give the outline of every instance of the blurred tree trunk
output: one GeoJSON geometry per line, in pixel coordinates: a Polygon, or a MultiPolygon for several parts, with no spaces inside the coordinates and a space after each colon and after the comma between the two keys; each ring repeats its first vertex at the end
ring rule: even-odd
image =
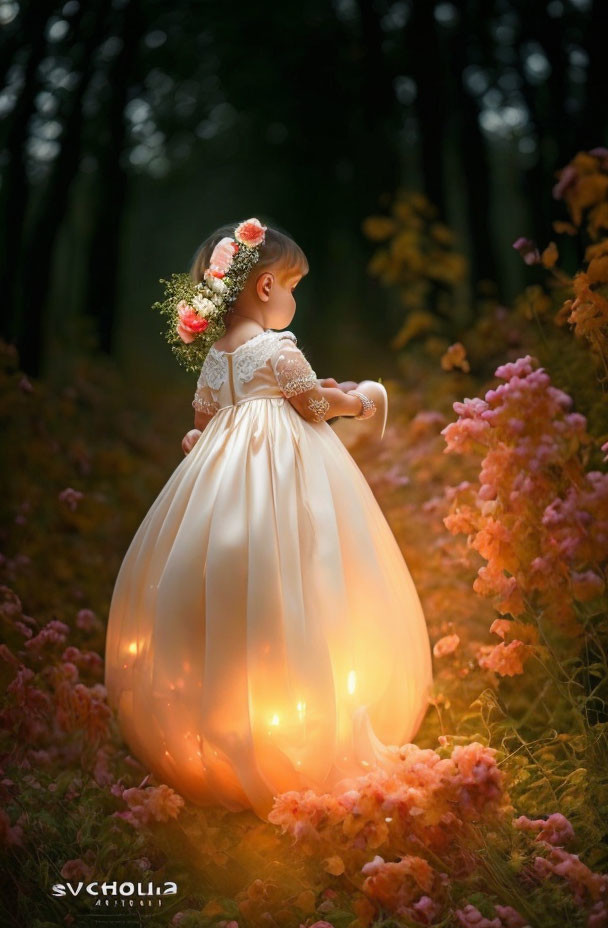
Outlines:
{"type": "Polygon", "coordinates": [[[405,52],[404,59],[416,84],[417,91],[414,103],[420,137],[421,163],[425,194],[438,209],[443,220],[446,215],[446,204],[443,153],[445,142],[445,126],[448,108],[444,82],[438,72],[441,66],[441,53],[434,13],[436,4],[435,0],[412,3],[412,13],[405,30],[405,52]]]}
{"type": "MultiPolygon", "coordinates": [[[[5,86],[8,72],[20,50],[26,43],[31,51],[26,67],[28,71],[32,61],[32,54],[37,63],[41,59],[40,50],[46,46],[45,34],[49,18],[56,4],[56,0],[40,0],[36,3],[31,1],[21,4],[21,13],[7,26],[3,26],[0,32],[1,39],[0,48],[0,86],[5,86]]],[[[27,88],[27,74],[24,90],[27,88]]]]}
{"type": "Polygon", "coordinates": [[[519,50],[517,60],[521,91],[529,113],[531,122],[536,131],[537,141],[536,157],[534,163],[527,169],[522,172],[523,198],[527,206],[528,226],[520,231],[520,234],[532,238],[541,243],[545,240],[549,229],[548,225],[551,206],[551,185],[547,183],[544,160],[545,142],[544,121],[541,108],[539,107],[536,88],[531,85],[526,77],[524,52],[522,43],[530,37],[524,26],[527,14],[523,9],[518,16],[519,31],[514,40],[515,47],[519,50]]]}
{"type": "Polygon", "coordinates": [[[396,134],[397,103],[393,79],[382,48],[383,35],[378,15],[371,0],[358,0],[361,26],[360,40],[363,50],[362,110],[363,118],[362,131],[359,138],[353,140],[358,146],[359,156],[356,163],[361,173],[360,182],[357,186],[359,193],[359,215],[360,219],[377,208],[379,194],[394,192],[400,180],[400,162],[396,134]]]}
{"type": "MultiPolygon", "coordinates": [[[[23,85],[12,113],[5,120],[5,130],[2,134],[2,147],[5,164],[0,192],[0,283],[5,309],[2,319],[2,335],[8,342],[16,338],[18,325],[17,314],[17,293],[18,270],[22,252],[25,218],[29,201],[30,191],[26,171],[26,156],[25,151],[28,135],[28,125],[35,108],[35,98],[40,88],[38,69],[41,61],[44,57],[47,45],[45,35],[49,17],[55,4],[53,0],[46,0],[37,7],[31,2],[25,9],[20,27],[15,34],[18,38],[17,46],[23,43],[23,35],[28,36],[29,46],[23,77],[23,85]]],[[[11,55],[16,50],[14,41],[2,44],[2,77],[6,75],[11,55]]]]}
{"type": "Polygon", "coordinates": [[[547,14],[545,0],[520,0],[517,4],[519,32],[515,43],[518,50],[522,92],[537,134],[537,158],[534,165],[524,173],[524,195],[529,208],[530,230],[521,230],[542,245],[550,237],[554,206],[551,192],[556,170],[568,162],[574,153],[572,149],[577,143],[571,128],[575,118],[567,113],[565,106],[568,93],[568,42],[564,24],[565,16],[552,17],[547,14]],[[538,42],[550,64],[550,72],[546,80],[536,85],[530,83],[525,73],[524,42],[538,42]]]}
{"type": "Polygon", "coordinates": [[[61,146],[43,193],[26,242],[21,280],[22,294],[22,308],[17,343],[23,369],[34,376],[39,376],[41,370],[44,332],[42,323],[44,319],[50,281],[54,248],[60,227],[67,210],[71,185],[77,173],[81,151],[81,139],[84,120],[82,102],[94,72],[93,54],[104,35],[106,16],[112,0],[98,0],[96,8],[83,18],[83,32],[86,25],[85,34],[75,54],[74,68],[78,74],[78,79],[69,99],[61,139],[61,146]],[[30,281],[30,268],[35,269],[34,287],[30,281]],[[36,325],[29,324],[32,319],[38,320],[36,325]]]}
{"type": "MultiPolygon", "coordinates": [[[[584,46],[589,56],[587,73],[586,96],[585,106],[581,115],[581,122],[579,136],[575,146],[576,150],[608,146],[608,84],[606,76],[605,53],[605,39],[608,34],[608,7],[605,0],[594,0],[588,18],[584,46]]],[[[570,157],[576,153],[572,150],[570,157]]]]}
{"type": "Polygon", "coordinates": [[[372,0],[358,0],[360,23],[359,43],[363,50],[361,62],[362,71],[361,100],[362,120],[354,123],[359,132],[351,140],[351,151],[356,152],[354,186],[358,196],[351,198],[344,211],[344,218],[350,220],[344,228],[343,239],[352,238],[351,252],[352,258],[350,288],[361,297],[354,302],[360,313],[359,323],[367,328],[370,305],[375,305],[376,330],[380,333],[387,329],[388,323],[382,304],[374,296],[377,292],[377,285],[370,278],[366,270],[367,243],[362,239],[361,224],[365,217],[378,211],[380,198],[387,195],[392,197],[401,182],[401,158],[398,139],[399,122],[401,115],[394,84],[394,76],[382,46],[384,37],[377,10],[372,0]],[[358,235],[358,243],[353,234],[358,235]]]}
{"type": "Polygon", "coordinates": [[[463,5],[462,19],[454,31],[452,40],[446,55],[452,66],[452,77],[455,96],[455,121],[458,135],[457,146],[462,176],[465,182],[466,211],[470,242],[471,280],[473,288],[480,279],[497,280],[497,266],[492,237],[491,221],[492,207],[490,199],[490,170],[486,144],[479,123],[480,110],[478,101],[464,84],[464,73],[470,58],[467,44],[471,35],[475,34],[482,48],[482,60],[491,61],[492,40],[488,27],[492,14],[493,0],[481,0],[477,3],[463,5]]]}
{"type": "Polygon", "coordinates": [[[524,20],[527,24],[531,35],[541,46],[551,66],[546,85],[547,95],[545,106],[549,117],[544,120],[545,133],[551,140],[550,151],[553,155],[553,162],[549,167],[551,176],[554,170],[568,162],[572,156],[576,141],[573,130],[576,119],[566,108],[566,102],[569,95],[569,46],[568,35],[564,27],[564,17],[549,16],[546,11],[546,2],[541,2],[532,8],[536,15],[530,16],[529,7],[524,11],[524,20]]]}
{"type": "Polygon", "coordinates": [[[98,164],[95,186],[95,203],[93,207],[93,228],[91,237],[85,290],[84,311],[98,320],[99,347],[109,355],[113,348],[118,298],[118,281],[121,253],[121,228],[126,202],[128,177],[120,158],[126,140],[125,108],[128,98],[131,79],[137,62],[137,50],[144,26],[140,0],[130,0],[124,9],[122,26],[117,30],[123,41],[121,50],[115,57],[109,70],[108,79],[111,89],[107,130],[97,152],[98,164]]]}

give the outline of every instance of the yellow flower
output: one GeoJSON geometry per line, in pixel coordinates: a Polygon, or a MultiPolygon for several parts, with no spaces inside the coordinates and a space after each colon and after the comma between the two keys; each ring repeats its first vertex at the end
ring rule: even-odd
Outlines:
{"type": "Polygon", "coordinates": [[[345,867],[344,862],[340,856],[335,855],[328,858],[324,861],[325,866],[324,867],[325,871],[335,876],[339,876],[345,872],[345,867]]]}
{"type": "Polygon", "coordinates": [[[388,217],[376,216],[370,216],[365,219],[362,224],[363,231],[367,238],[373,241],[382,241],[387,239],[394,235],[397,227],[393,219],[388,217]]]}
{"type": "Polygon", "coordinates": [[[441,367],[445,370],[452,370],[457,368],[465,372],[470,372],[470,366],[466,356],[466,350],[460,341],[450,345],[444,354],[441,359],[441,367]]]}
{"type": "Polygon", "coordinates": [[[550,310],[552,306],[551,299],[539,285],[532,285],[525,288],[524,292],[515,299],[515,308],[517,312],[522,313],[528,319],[534,318],[534,315],[542,316],[550,310]]]}
{"type": "Polygon", "coordinates": [[[557,262],[559,255],[555,242],[550,242],[548,246],[543,250],[541,257],[542,264],[546,267],[549,268],[553,267],[557,262]]]}
{"type": "Polygon", "coordinates": [[[438,243],[445,245],[449,245],[453,243],[454,237],[452,230],[444,223],[436,222],[430,226],[430,234],[438,243]]]}
{"type": "Polygon", "coordinates": [[[398,349],[403,347],[416,336],[424,332],[431,330],[436,324],[435,318],[429,313],[425,311],[418,311],[409,314],[400,330],[391,342],[392,347],[398,349]]]}
{"type": "Polygon", "coordinates": [[[204,915],[210,917],[221,914],[224,914],[224,909],[221,903],[216,900],[210,900],[204,907],[200,912],[204,915]]]}
{"type": "Polygon", "coordinates": [[[608,202],[604,201],[592,209],[589,214],[588,225],[588,230],[591,237],[595,239],[600,233],[600,231],[608,229],[608,202]]]}

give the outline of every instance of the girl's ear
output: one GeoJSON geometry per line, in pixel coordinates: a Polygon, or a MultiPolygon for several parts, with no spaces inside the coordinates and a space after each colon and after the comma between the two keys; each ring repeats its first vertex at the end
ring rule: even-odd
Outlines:
{"type": "Polygon", "coordinates": [[[274,275],[269,272],[263,272],[258,278],[256,282],[256,291],[258,296],[263,302],[267,302],[270,298],[270,294],[274,280],[274,275]]]}

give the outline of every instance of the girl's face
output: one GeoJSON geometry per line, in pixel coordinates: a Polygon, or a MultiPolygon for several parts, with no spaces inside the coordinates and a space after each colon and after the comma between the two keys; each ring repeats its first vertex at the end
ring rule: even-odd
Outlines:
{"type": "Polygon", "coordinates": [[[304,274],[299,270],[282,268],[272,266],[261,275],[257,283],[258,295],[263,302],[263,309],[266,328],[276,329],[280,330],[288,326],[295,315],[296,304],[294,294],[295,289],[304,274]]]}

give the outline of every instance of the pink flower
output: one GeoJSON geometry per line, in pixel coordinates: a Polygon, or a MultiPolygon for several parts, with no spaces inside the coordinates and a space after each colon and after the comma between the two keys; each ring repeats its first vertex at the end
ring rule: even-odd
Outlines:
{"type": "Polygon", "coordinates": [[[464,418],[473,418],[478,416],[488,408],[487,402],[486,402],[480,398],[464,398],[466,399],[462,402],[457,401],[453,403],[454,410],[464,418]]]}
{"type": "Polygon", "coordinates": [[[443,637],[436,642],[433,648],[433,655],[438,658],[454,652],[460,643],[460,637],[456,634],[451,634],[443,637]]]}
{"type": "MultiPolygon", "coordinates": [[[[135,787],[124,789],[120,794],[121,798],[127,803],[129,809],[123,812],[115,812],[116,816],[123,818],[136,828],[147,824],[152,821],[160,821],[165,822],[172,818],[176,818],[184,804],[184,799],[165,783],[158,787],[147,787],[143,789],[135,787]]],[[[114,786],[111,791],[114,795],[118,795],[114,786]]]]}
{"type": "Polygon", "coordinates": [[[519,252],[526,264],[530,265],[540,263],[540,254],[537,246],[533,241],[524,237],[519,237],[513,244],[513,248],[519,252]]]}
{"type": "Polygon", "coordinates": [[[587,919],[587,928],[604,928],[608,923],[608,900],[603,900],[601,899],[593,904],[589,911],[587,919]]]}
{"type": "Polygon", "coordinates": [[[73,511],[77,508],[77,503],[85,496],[82,492],[69,487],[61,491],[58,496],[59,500],[64,503],[73,511]]]}
{"type": "Polygon", "coordinates": [[[157,787],[148,788],[147,793],[147,807],[152,818],[157,821],[167,821],[178,816],[180,810],[184,805],[184,801],[182,797],[171,788],[164,784],[157,787]]]}
{"type": "Polygon", "coordinates": [[[500,918],[495,918],[491,920],[487,919],[475,906],[469,904],[463,909],[457,909],[455,913],[462,928],[502,928],[502,924],[500,918]]]}
{"type": "Polygon", "coordinates": [[[438,428],[446,424],[445,416],[440,412],[431,410],[431,411],[424,410],[417,413],[412,420],[409,427],[411,436],[415,440],[430,435],[435,435],[438,428]]]}
{"type": "Polygon", "coordinates": [[[20,825],[11,825],[10,818],[4,809],[0,809],[0,846],[5,847],[12,845],[23,845],[23,831],[20,825]]]}
{"type": "Polygon", "coordinates": [[[92,868],[88,865],[80,858],[77,858],[66,861],[61,869],[60,873],[63,878],[69,881],[77,882],[81,880],[88,881],[92,874],[92,868]]]}
{"type": "Polygon", "coordinates": [[[603,593],[604,587],[604,582],[602,578],[592,570],[581,572],[572,571],[572,587],[574,598],[579,601],[584,602],[599,596],[603,593]]]}
{"type": "Polygon", "coordinates": [[[252,248],[262,244],[265,238],[265,232],[267,227],[261,224],[259,220],[255,218],[251,218],[240,223],[235,230],[235,238],[240,242],[252,248]]]}
{"type": "Polygon", "coordinates": [[[84,607],[77,613],[76,622],[77,627],[85,631],[90,631],[94,628],[99,625],[99,621],[93,611],[84,607]]]}
{"type": "Polygon", "coordinates": [[[522,831],[538,832],[536,839],[538,841],[543,841],[554,846],[563,845],[574,838],[574,831],[569,821],[560,813],[553,813],[546,819],[531,820],[527,816],[522,815],[515,819],[513,823],[515,828],[522,831]]]}
{"type": "MultiPolygon", "coordinates": [[[[62,731],[67,732],[80,731],[91,744],[98,744],[103,739],[108,737],[108,728],[112,712],[105,701],[106,695],[105,687],[100,684],[89,687],[74,681],[71,674],[69,679],[63,678],[59,667],[56,672],[55,707],[55,721],[62,731]]],[[[67,668],[72,672],[75,665],[64,664],[62,668],[67,668]]]]}
{"type": "Polygon", "coordinates": [[[191,343],[196,336],[194,335],[181,325],[179,322],[176,327],[176,331],[184,343],[191,343]]]}
{"type": "Polygon", "coordinates": [[[75,666],[80,669],[94,673],[103,671],[103,660],[99,654],[93,651],[84,651],[74,646],[68,646],[62,655],[62,661],[75,666]]]}
{"type": "Polygon", "coordinates": [[[212,252],[210,259],[209,266],[207,270],[213,276],[223,277],[228,271],[232,262],[235,253],[238,248],[235,241],[229,237],[223,237],[216,245],[212,252]]]}
{"type": "Polygon", "coordinates": [[[443,452],[452,451],[463,454],[473,450],[473,442],[483,443],[489,430],[489,423],[477,418],[472,418],[468,413],[463,413],[463,418],[456,422],[448,424],[440,433],[445,436],[447,446],[443,452]]]}
{"type": "Polygon", "coordinates": [[[580,860],[578,855],[572,854],[559,847],[551,847],[550,858],[538,857],[534,858],[534,868],[541,877],[547,877],[553,874],[563,877],[567,880],[576,902],[580,905],[584,904],[588,894],[594,902],[606,894],[608,887],[608,875],[594,872],[580,860]]]}
{"type": "Polygon", "coordinates": [[[523,673],[523,661],[529,649],[522,641],[515,639],[508,644],[502,643],[495,646],[487,653],[479,658],[478,662],[481,667],[487,669],[492,670],[502,676],[511,676],[523,673]]]}
{"type": "Polygon", "coordinates": [[[182,921],[190,915],[191,909],[186,911],[182,911],[175,914],[172,919],[170,924],[173,928],[177,928],[182,921]]]}
{"type": "Polygon", "coordinates": [[[575,167],[569,164],[560,173],[559,180],[553,187],[552,192],[554,199],[561,199],[567,190],[575,185],[578,179],[578,173],[575,167]]]}
{"type": "Polygon", "coordinates": [[[495,904],[495,911],[502,921],[505,928],[526,928],[527,922],[525,918],[511,906],[506,906],[498,904],[495,904]]]}
{"type": "Polygon", "coordinates": [[[66,624],[58,620],[50,620],[38,633],[35,637],[29,639],[24,645],[30,653],[38,653],[47,646],[64,645],[67,639],[69,628],[66,624]]]}
{"type": "Polygon", "coordinates": [[[176,328],[179,335],[185,343],[190,343],[202,332],[207,328],[209,323],[207,319],[200,316],[187,304],[185,300],[181,300],[177,307],[179,318],[176,328]]]}
{"type": "Polygon", "coordinates": [[[419,896],[421,889],[427,893],[433,889],[435,882],[435,873],[426,859],[413,855],[405,855],[398,861],[386,861],[377,854],[373,860],[363,866],[362,872],[367,875],[362,887],[364,892],[373,900],[378,902],[389,911],[397,913],[413,903],[419,896]]]}
{"type": "Polygon", "coordinates": [[[75,664],[65,660],[58,669],[58,676],[63,677],[64,680],[74,683],[78,682],[79,676],[79,671],[75,664]]]}
{"type": "Polygon", "coordinates": [[[533,364],[536,363],[536,359],[529,355],[527,355],[514,361],[498,367],[495,372],[495,376],[508,381],[514,377],[523,377],[531,374],[533,370],[533,364]]]}
{"type": "Polygon", "coordinates": [[[477,742],[472,742],[466,745],[458,745],[453,748],[452,757],[465,786],[478,786],[485,794],[485,798],[494,798],[500,794],[505,774],[497,767],[494,750],[477,742]]]}
{"type": "Polygon", "coordinates": [[[440,905],[428,895],[422,895],[418,901],[414,903],[411,907],[420,917],[424,919],[424,924],[431,924],[432,921],[439,916],[441,909],[440,905]]]}
{"type": "Polygon", "coordinates": [[[110,767],[110,761],[109,756],[106,750],[100,747],[97,752],[93,772],[94,778],[98,785],[103,786],[110,786],[113,780],[113,776],[110,767]]]}

